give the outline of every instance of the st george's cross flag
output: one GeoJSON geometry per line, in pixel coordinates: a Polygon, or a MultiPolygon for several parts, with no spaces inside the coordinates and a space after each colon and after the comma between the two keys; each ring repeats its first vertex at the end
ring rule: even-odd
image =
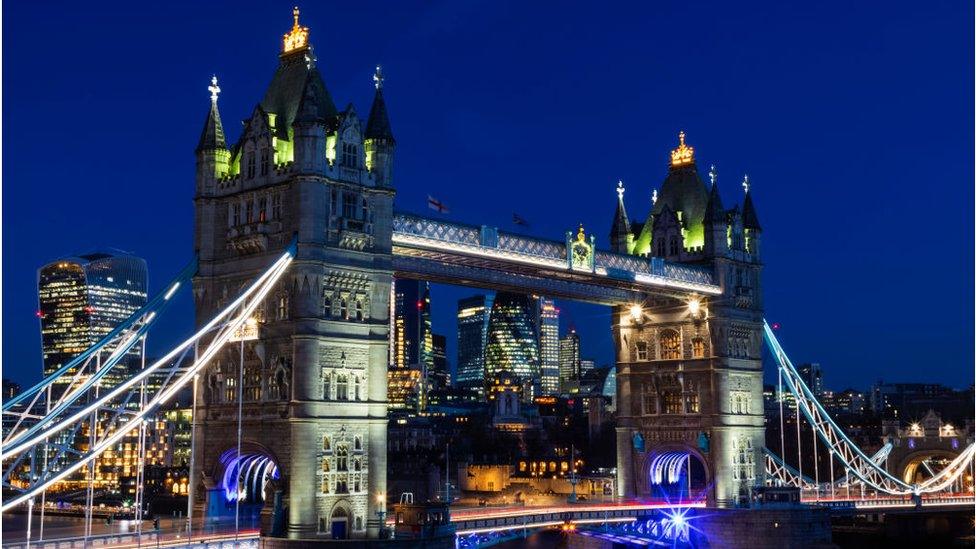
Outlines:
{"type": "Polygon", "coordinates": [[[443,214],[445,213],[449,213],[449,210],[445,204],[439,200],[429,195],[428,194],[427,200],[427,204],[429,208],[443,214]]]}

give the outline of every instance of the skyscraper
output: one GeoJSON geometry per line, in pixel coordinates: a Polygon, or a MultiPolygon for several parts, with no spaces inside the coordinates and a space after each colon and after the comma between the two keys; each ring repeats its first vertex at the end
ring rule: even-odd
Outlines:
{"type": "Polygon", "coordinates": [[[819,396],[824,393],[823,378],[823,373],[819,363],[808,363],[802,364],[798,367],[798,372],[801,378],[814,394],[819,396]]]}
{"type": "Polygon", "coordinates": [[[496,295],[489,317],[487,342],[485,350],[485,379],[492,379],[495,374],[502,371],[511,372],[523,385],[531,388],[531,393],[522,395],[527,399],[539,394],[539,347],[531,300],[527,295],[500,292],[496,295]]]}
{"type": "Polygon", "coordinates": [[[439,334],[432,334],[432,369],[428,372],[427,381],[428,390],[444,389],[450,386],[450,374],[446,351],[446,337],[439,334]]]}
{"type": "Polygon", "coordinates": [[[391,350],[391,362],[388,374],[388,397],[390,409],[405,409],[421,411],[425,408],[426,380],[428,372],[433,371],[433,336],[431,330],[430,299],[430,290],[428,282],[406,279],[397,279],[394,284],[393,309],[393,344],[391,350]]]}
{"type": "Polygon", "coordinates": [[[457,352],[457,369],[455,379],[456,385],[482,390],[485,383],[485,364],[484,359],[487,340],[489,318],[494,298],[494,294],[473,296],[458,301],[457,324],[458,343],[457,352]]]}
{"type": "Polygon", "coordinates": [[[538,307],[538,324],[539,336],[541,391],[542,395],[551,395],[559,392],[559,310],[552,299],[540,296],[537,301],[538,307]]]}
{"type": "Polygon", "coordinates": [[[580,339],[574,328],[569,333],[559,341],[559,380],[560,378],[559,391],[562,393],[573,393],[578,392],[580,373],[580,339]]]}
{"type": "MultiPolygon", "coordinates": [[[[59,259],[40,268],[38,272],[39,319],[42,337],[43,375],[49,375],[102,338],[147,302],[147,267],[144,259],[119,251],[100,251],[93,253],[59,259]]],[[[132,362],[112,371],[105,379],[106,386],[111,386],[126,376],[125,366],[130,366],[132,362]]],[[[129,353],[136,358],[142,350],[138,343],[129,353]]]]}

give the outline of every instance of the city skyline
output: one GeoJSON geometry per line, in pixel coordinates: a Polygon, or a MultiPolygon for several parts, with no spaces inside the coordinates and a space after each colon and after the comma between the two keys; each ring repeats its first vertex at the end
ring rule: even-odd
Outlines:
{"type": "MultiPolygon", "coordinates": [[[[422,211],[427,193],[451,205],[450,220],[493,222],[508,230],[513,210],[533,224],[530,233],[555,239],[581,221],[605,249],[618,178],[627,184],[632,215],[642,215],[665,174],[666,157],[679,130],[687,131],[703,165],[717,164],[724,199],[737,202],[740,177],[748,171],[764,226],[773,228],[765,240],[767,314],[799,358],[821,363],[834,384],[865,387],[878,378],[912,382],[923,364],[928,378],[957,388],[972,383],[971,370],[960,357],[971,353],[970,272],[972,250],[959,253],[952,234],[965,234],[973,219],[965,200],[942,201],[944,194],[969,196],[971,134],[957,112],[971,113],[971,83],[956,71],[932,70],[931,63],[958,66],[962,33],[948,10],[917,17],[908,4],[895,4],[885,22],[877,22],[866,8],[845,9],[845,20],[831,18],[835,6],[771,7],[795,36],[756,24],[741,30],[719,22],[753,17],[755,13],[730,14],[721,6],[642,10],[661,30],[645,42],[621,37],[572,54],[597,77],[580,83],[575,68],[545,62],[552,54],[546,43],[584,25],[582,15],[569,10],[557,17],[565,25],[536,26],[543,16],[536,7],[478,22],[474,9],[443,6],[376,19],[378,41],[342,55],[320,53],[352,37],[345,28],[319,37],[320,63],[338,97],[353,97],[360,112],[368,111],[372,66],[381,61],[387,76],[387,103],[402,152],[397,166],[398,208],[422,211]],[[942,291],[955,297],[941,317],[901,314],[894,294],[925,272],[940,272],[942,291]],[[596,144],[592,155],[575,162],[574,140],[563,137],[527,158],[527,138],[542,131],[570,136],[588,127],[602,127],[622,137],[596,144]],[[524,56],[502,43],[490,58],[454,31],[463,26],[475,37],[484,37],[493,22],[512,25],[532,55],[524,56]],[[946,239],[893,230],[908,207],[939,213],[946,239]],[[706,65],[676,32],[691,17],[709,31],[701,44],[706,65]],[[486,81],[505,82],[509,73],[524,85],[488,95],[480,90],[486,81]],[[517,198],[510,204],[485,204],[480,195],[489,186],[517,198]],[[823,49],[834,52],[857,47],[856,60],[830,55],[830,67],[818,62],[823,49]],[[929,107],[923,115],[898,108],[911,97],[924,97],[929,107]],[[424,153],[432,141],[445,147],[433,172],[424,153]],[[420,23],[407,33],[382,31],[397,26],[397,15],[420,23]],[[920,25],[933,39],[907,50],[920,25]],[[903,250],[926,250],[925,261],[906,261],[903,250]],[[459,42],[454,52],[432,47],[446,39],[459,42]],[[701,88],[661,85],[673,81],[702,82],[701,88]],[[774,55],[763,48],[770,39],[784,42],[774,55]],[[681,67],[666,61],[678,54],[691,56],[681,67]],[[856,231],[847,219],[852,206],[859,214],[856,231]],[[461,173],[470,180],[463,190],[454,185],[461,173]],[[828,35],[816,48],[802,40],[828,35]],[[639,124],[617,127],[623,114],[639,124]],[[564,117],[578,103],[594,106],[564,117]],[[477,164],[485,173],[471,173],[463,167],[477,164]],[[789,108],[789,124],[776,120],[789,108]],[[829,112],[818,97],[829,94],[829,112]],[[463,120],[464,135],[451,119],[463,120]]],[[[42,203],[44,207],[9,209],[8,222],[36,238],[18,239],[8,230],[4,315],[10,329],[4,334],[6,375],[26,384],[40,365],[33,283],[34,270],[49,259],[100,245],[115,245],[147,258],[155,282],[166,280],[190,258],[191,146],[198,133],[205,88],[213,72],[219,75],[229,137],[239,134],[236,122],[264,82],[245,67],[262,58],[269,75],[283,6],[256,6],[230,18],[264,21],[257,44],[240,44],[231,24],[214,27],[207,22],[228,11],[216,5],[197,7],[198,17],[184,23],[186,36],[209,36],[208,43],[173,43],[167,27],[148,20],[171,21],[181,10],[111,5],[83,9],[67,5],[56,22],[19,5],[6,10],[24,23],[8,30],[7,41],[24,41],[29,28],[51,27],[50,38],[38,44],[36,55],[8,60],[8,99],[24,107],[9,112],[8,125],[24,137],[9,145],[8,203],[42,203]],[[83,145],[111,139],[121,130],[90,119],[119,108],[142,112],[147,104],[157,111],[151,122],[126,125],[131,135],[111,159],[83,145]],[[66,149],[63,166],[51,166],[42,177],[29,167],[44,161],[47,139],[66,141],[82,131],[81,145],[66,149]],[[100,17],[124,13],[138,22],[101,35],[79,35],[100,17]],[[52,99],[64,76],[78,82],[84,109],[52,99]],[[36,63],[37,58],[67,58],[64,72],[56,77],[36,63]],[[186,162],[156,163],[152,174],[143,169],[148,151],[186,162]],[[169,44],[169,48],[117,48],[119,44],[169,44]],[[139,190],[118,193],[138,172],[139,190]],[[87,72],[94,58],[105,58],[103,71],[87,72]],[[158,207],[120,208],[131,199],[158,207]],[[160,71],[174,76],[160,83],[160,71]]],[[[305,16],[320,28],[328,14],[310,6],[305,16]]],[[[610,320],[593,308],[594,334],[610,320]]],[[[450,305],[434,317],[452,318],[450,305]]],[[[376,15],[352,10],[351,18],[376,15]]],[[[188,323],[170,333],[185,333],[188,323]]]]}

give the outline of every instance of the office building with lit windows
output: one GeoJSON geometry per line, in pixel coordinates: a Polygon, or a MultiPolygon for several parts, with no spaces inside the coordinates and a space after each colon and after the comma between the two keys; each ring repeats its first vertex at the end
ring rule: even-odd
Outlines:
{"type": "Polygon", "coordinates": [[[427,375],[434,367],[433,335],[431,329],[430,298],[429,282],[407,279],[397,279],[394,284],[392,305],[393,331],[390,366],[388,373],[388,398],[390,410],[424,411],[427,391],[427,375]]]}
{"type": "MultiPolygon", "coordinates": [[[[98,341],[145,304],[147,300],[147,266],[143,259],[121,251],[111,250],[63,258],[41,267],[38,272],[38,313],[42,338],[43,374],[47,376],[98,341]]],[[[130,352],[130,360],[105,377],[105,385],[110,386],[127,377],[127,367],[133,367],[141,352],[141,345],[137,344],[130,352]]]]}
{"type": "Polygon", "coordinates": [[[523,398],[530,399],[538,395],[541,389],[539,385],[539,344],[533,310],[534,305],[531,298],[525,295],[500,292],[496,294],[489,317],[487,340],[485,351],[485,372],[486,380],[493,380],[499,372],[508,371],[528,390],[523,392],[523,398]]]}
{"type": "Polygon", "coordinates": [[[494,299],[494,294],[473,296],[458,301],[457,316],[457,368],[455,376],[455,384],[459,386],[483,391],[485,383],[485,349],[487,342],[489,317],[494,299]]]}
{"type": "Polygon", "coordinates": [[[580,338],[575,330],[571,330],[568,334],[560,340],[559,347],[559,362],[560,392],[565,394],[572,393],[577,393],[579,389],[579,382],[581,375],[580,338]]]}
{"type": "Polygon", "coordinates": [[[540,296],[537,300],[537,318],[540,358],[540,383],[542,395],[553,395],[559,393],[559,310],[552,299],[540,296]]]}

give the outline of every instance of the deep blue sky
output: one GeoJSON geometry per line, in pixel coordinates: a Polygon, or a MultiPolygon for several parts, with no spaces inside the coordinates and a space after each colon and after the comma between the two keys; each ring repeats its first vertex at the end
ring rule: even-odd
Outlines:
{"type": "MultiPolygon", "coordinates": [[[[623,178],[632,219],[646,216],[651,189],[660,185],[678,130],[686,130],[703,172],[716,163],[725,204],[741,200],[741,174],[749,173],[764,234],[766,316],[782,324],[783,341],[794,360],[822,362],[828,387],[865,386],[875,380],[927,380],[965,387],[973,381],[973,15],[971,2],[697,2],[571,3],[567,2],[307,2],[301,7],[328,87],[340,108],[351,100],[363,117],[369,110],[373,64],[384,64],[387,102],[398,145],[395,173],[399,207],[421,211],[428,193],[450,205],[453,219],[509,227],[513,210],[530,220],[532,233],[557,239],[581,221],[605,246],[615,203],[614,184],[623,178]]],[[[165,283],[192,255],[193,152],[208,105],[207,81],[213,72],[220,77],[222,117],[232,139],[262,94],[276,66],[281,36],[291,26],[291,2],[109,3],[18,3],[3,4],[3,375],[26,382],[38,378],[40,367],[35,268],[53,258],[103,245],[127,249],[148,259],[153,290],[165,283]]],[[[584,335],[584,353],[604,362],[611,358],[607,309],[563,304],[562,308],[584,335]]],[[[469,290],[435,287],[435,328],[453,340],[454,301],[469,290]]],[[[192,317],[187,299],[174,313],[178,316],[158,343],[188,330],[192,317]]]]}

